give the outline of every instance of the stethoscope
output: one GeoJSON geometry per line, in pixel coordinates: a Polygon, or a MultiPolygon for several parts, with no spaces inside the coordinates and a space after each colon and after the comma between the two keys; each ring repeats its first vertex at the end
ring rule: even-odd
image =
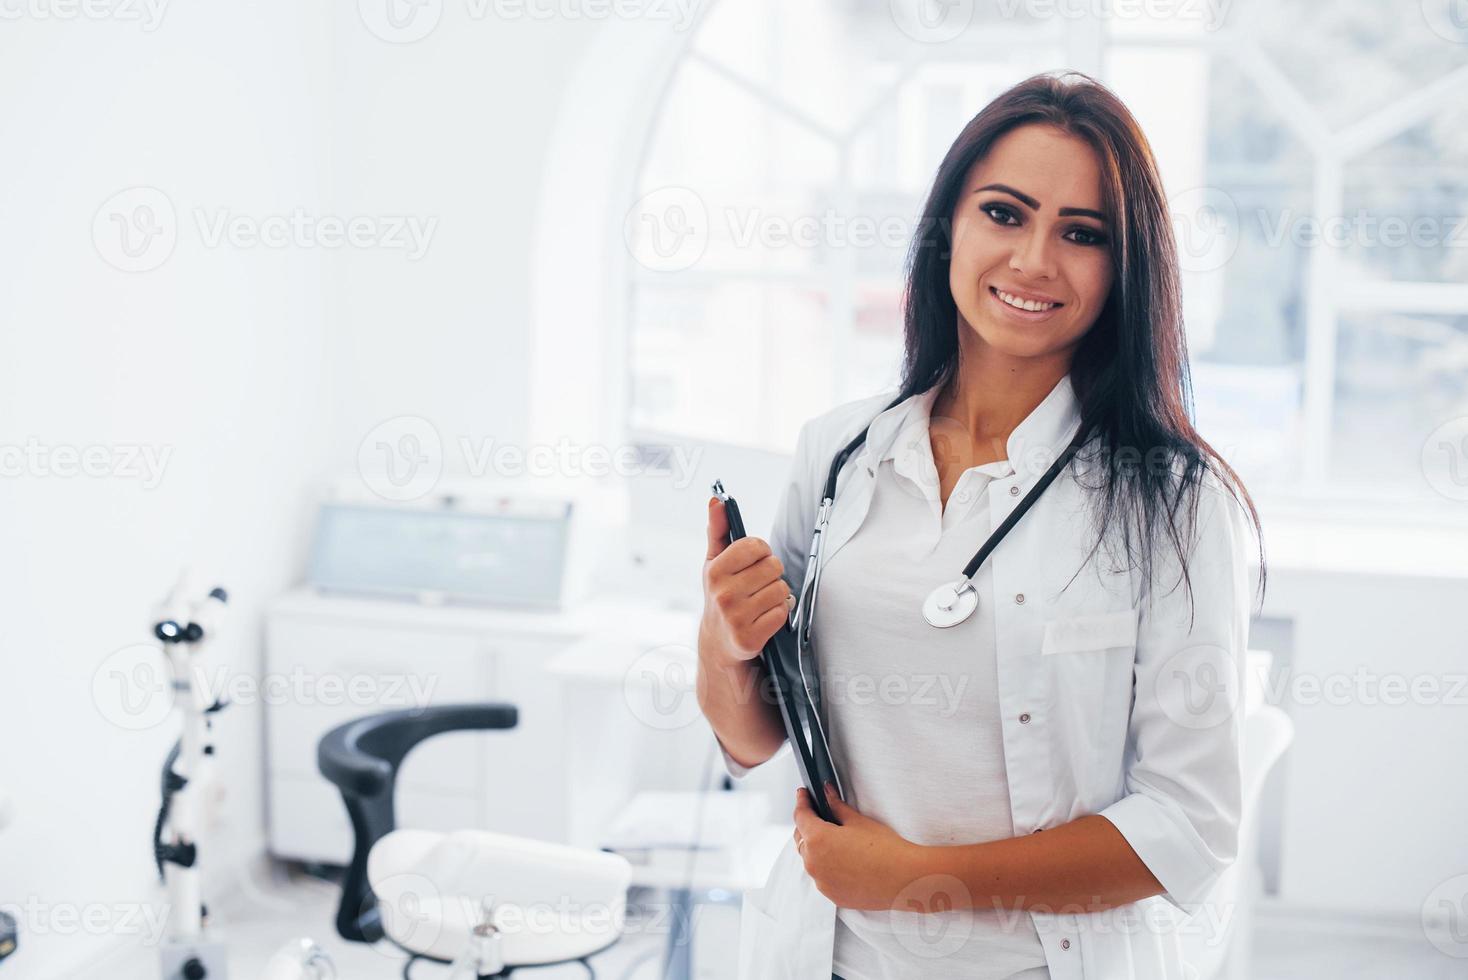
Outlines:
{"type": "MultiPolygon", "coordinates": [[[[951,628],[969,619],[978,607],[978,594],[972,580],[981,565],[1086,442],[1091,428],[1083,424],[1070,443],[1002,523],[993,531],[964,568],[961,577],[952,582],[939,585],[924,600],[922,611],[924,619],[934,628],[951,628]]],[[[822,568],[823,548],[833,507],[839,473],[848,459],[866,441],[869,425],[840,451],[831,463],[818,510],[807,565],[810,571],[807,584],[793,612],[791,624],[797,635],[803,676],[805,657],[809,644],[822,568]]],[[[900,396],[883,411],[894,407],[903,400],[900,396]]]]}

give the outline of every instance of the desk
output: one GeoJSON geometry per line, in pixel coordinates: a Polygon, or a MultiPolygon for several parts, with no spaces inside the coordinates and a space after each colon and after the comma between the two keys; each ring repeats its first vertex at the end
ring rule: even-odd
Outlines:
{"type": "Polygon", "coordinates": [[[265,702],[269,847],[276,856],[310,862],[348,864],[352,848],[352,832],[339,796],[316,769],[316,744],[336,724],[383,711],[465,701],[505,701],[517,705],[521,717],[517,728],[495,733],[469,732],[442,734],[414,750],[402,765],[397,798],[400,824],[445,832],[472,826],[556,842],[573,841],[573,814],[596,808],[586,794],[597,787],[576,781],[560,682],[546,667],[559,654],[583,639],[665,633],[663,611],[651,605],[622,597],[596,597],[562,613],[458,605],[428,606],[406,600],[327,596],[304,588],[279,597],[266,610],[263,692],[278,692],[265,702]]]}
{"type": "Polygon", "coordinates": [[[633,868],[632,884],[665,889],[669,897],[669,910],[672,922],[660,977],[664,980],[690,980],[693,974],[692,965],[694,932],[693,921],[695,907],[709,895],[721,892],[741,896],[748,891],[763,887],[780,852],[791,837],[792,827],[788,825],[770,824],[758,831],[741,851],[731,870],[724,873],[702,871],[695,865],[691,876],[656,868],[633,868]]]}

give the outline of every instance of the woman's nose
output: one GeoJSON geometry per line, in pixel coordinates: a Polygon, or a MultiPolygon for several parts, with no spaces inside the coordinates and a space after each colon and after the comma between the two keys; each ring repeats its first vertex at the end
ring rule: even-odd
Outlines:
{"type": "Polygon", "coordinates": [[[1047,233],[1039,230],[1028,230],[1027,234],[1023,235],[1012,253],[1010,265],[1012,270],[1025,277],[1034,279],[1053,278],[1056,274],[1052,244],[1047,233]]]}

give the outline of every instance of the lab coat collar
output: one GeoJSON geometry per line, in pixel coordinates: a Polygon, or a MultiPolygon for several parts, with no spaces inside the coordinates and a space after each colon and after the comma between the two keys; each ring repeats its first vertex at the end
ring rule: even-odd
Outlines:
{"type": "MultiPolygon", "coordinates": [[[[1006,443],[1006,457],[1024,483],[1037,479],[1066,447],[1078,428],[1080,417],[1080,407],[1068,372],[1056,384],[1043,400],[1010,434],[1006,443]]],[[[916,425],[925,430],[941,385],[935,385],[880,413],[871,425],[858,465],[873,466],[896,455],[900,436],[916,425]]]]}
{"type": "Polygon", "coordinates": [[[880,463],[898,456],[905,438],[914,437],[927,433],[932,408],[941,389],[941,385],[934,386],[907,399],[897,409],[903,409],[902,418],[896,429],[897,435],[883,451],[876,456],[876,462],[880,463]]]}
{"type": "MultiPolygon", "coordinates": [[[[877,463],[892,453],[894,443],[913,419],[921,420],[925,405],[931,407],[937,392],[931,388],[886,409],[871,421],[863,446],[838,477],[836,503],[830,517],[829,536],[825,541],[822,564],[830,561],[854,535],[865,519],[873,495],[877,463]]],[[[1012,492],[996,498],[991,515],[996,524],[1017,504],[1019,492],[1037,482],[1073,436],[1079,421],[1079,406],[1068,374],[1061,379],[1041,403],[1014,429],[1006,443],[1011,469],[1012,492]]],[[[892,392],[885,392],[882,401],[890,400],[892,392]]]]}

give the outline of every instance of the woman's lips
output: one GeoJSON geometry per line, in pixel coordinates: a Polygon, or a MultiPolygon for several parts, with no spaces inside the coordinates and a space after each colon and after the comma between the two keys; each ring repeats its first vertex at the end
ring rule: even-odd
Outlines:
{"type": "Polygon", "coordinates": [[[1063,308],[1063,304],[1057,304],[1046,310],[1036,311],[1028,311],[1010,305],[999,297],[997,291],[994,287],[989,287],[988,291],[992,302],[1004,312],[1013,318],[1021,322],[1036,322],[1045,320],[1054,315],[1063,308]]]}

